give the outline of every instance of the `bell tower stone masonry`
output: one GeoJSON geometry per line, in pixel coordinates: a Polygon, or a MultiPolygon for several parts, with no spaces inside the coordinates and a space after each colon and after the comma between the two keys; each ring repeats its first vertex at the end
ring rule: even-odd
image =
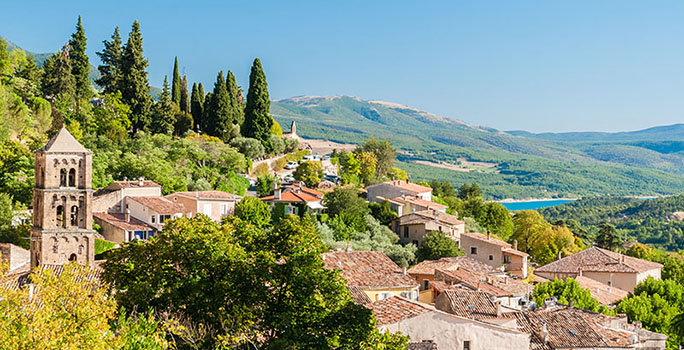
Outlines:
{"type": "Polygon", "coordinates": [[[80,144],[66,129],[62,128],[43,148],[35,152],[35,182],[33,194],[33,225],[31,231],[31,267],[46,265],[61,265],[73,261],[83,264],[92,264],[94,260],[94,232],[92,228],[92,197],[93,191],[91,186],[92,172],[92,153],[80,144]]]}

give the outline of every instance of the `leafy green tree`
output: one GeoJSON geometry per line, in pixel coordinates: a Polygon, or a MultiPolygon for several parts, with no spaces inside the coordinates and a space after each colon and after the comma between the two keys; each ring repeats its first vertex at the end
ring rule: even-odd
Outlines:
{"type": "Polygon", "coordinates": [[[556,279],[542,283],[537,284],[534,289],[533,296],[534,301],[540,306],[544,306],[544,300],[552,297],[556,297],[560,303],[567,305],[572,301],[574,306],[583,309],[610,315],[614,315],[616,313],[607,307],[602,305],[595,299],[591,295],[589,290],[581,287],[575,279],[569,278],[565,280],[556,279]]]}
{"type": "Polygon", "coordinates": [[[76,93],[79,98],[88,98],[92,95],[91,86],[89,79],[89,71],[90,67],[88,57],[86,53],[87,39],[82,24],[80,15],[79,15],[75,33],[73,33],[69,42],[69,53],[72,69],[72,75],[74,76],[75,82],[76,93]]]}
{"type": "Polygon", "coordinates": [[[461,200],[466,200],[477,197],[482,197],[482,192],[478,184],[474,183],[470,184],[464,183],[459,189],[458,194],[458,198],[463,199],[461,200]]]}
{"type": "Polygon", "coordinates": [[[255,139],[242,137],[238,137],[230,140],[230,145],[238,149],[239,152],[243,154],[247,157],[251,159],[255,159],[263,157],[265,153],[263,145],[259,141],[255,139]]]}
{"type": "Polygon", "coordinates": [[[29,81],[34,87],[38,87],[40,84],[40,79],[41,71],[36,64],[33,54],[29,53],[26,64],[24,65],[18,73],[18,76],[23,78],[29,81]]]}
{"type": "Polygon", "coordinates": [[[242,102],[241,90],[237,84],[236,79],[232,72],[229,69],[227,76],[226,84],[229,97],[230,101],[231,120],[233,124],[242,125],[244,122],[244,106],[242,102]]]}
{"type": "Polygon", "coordinates": [[[0,75],[9,75],[13,74],[11,65],[10,58],[6,41],[2,38],[0,38],[0,75]]]}
{"type": "Polygon", "coordinates": [[[446,197],[457,197],[457,194],[453,185],[447,181],[442,182],[434,179],[429,182],[430,187],[433,189],[433,196],[437,196],[441,198],[446,197]]]}
{"type": "Polygon", "coordinates": [[[170,134],[174,131],[174,125],[175,121],[173,103],[171,100],[169,90],[168,77],[165,75],[162,91],[159,102],[155,104],[154,110],[152,117],[150,128],[153,133],[170,134]]]}
{"type": "Polygon", "coordinates": [[[235,216],[258,227],[264,227],[271,222],[271,213],[268,205],[257,198],[246,196],[235,206],[235,216]]]}
{"type": "Polygon", "coordinates": [[[269,174],[265,174],[257,179],[256,189],[258,196],[262,197],[267,196],[273,193],[273,186],[276,180],[274,176],[269,174]]]}
{"type": "Polygon", "coordinates": [[[363,198],[359,197],[357,188],[353,186],[338,186],[331,192],[324,195],[323,204],[327,208],[328,214],[332,217],[344,212],[357,216],[364,217],[370,213],[367,202],[363,198]]]}
{"type": "Polygon", "coordinates": [[[94,118],[91,119],[92,124],[88,127],[98,135],[102,135],[114,141],[122,141],[126,139],[131,125],[129,118],[130,112],[130,108],[121,101],[121,91],[104,95],[104,102],[102,106],[94,108],[94,118]]]}
{"type": "Polygon", "coordinates": [[[455,257],[464,255],[463,251],[461,251],[456,241],[452,239],[442,232],[436,231],[429,231],[424,237],[416,252],[416,258],[419,262],[425,260],[436,260],[445,257],[455,257]]]}
{"type": "Polygon", "coordinates": [[[191,95],[191,111],[193,118],[193,130],[199,131],[199,127],[203,113],[203,100],[204,96],[201,96],[197,84],[193,83],[191,95]]]}
{"type": "Polygon", "coordinates": [[[5,243],[11,243],[28,249],[29,245],[30,227],[28,223],[15,225],[14,222],[15,211],[25,210],[25,207],[19,203],[14,202],[11,196],[6,193],[0,193],[0,242],[5,243]]]}
{"type": "Polygon", "coordinates": [[[300,163],[298,167],[294,170],[293,177],[299,181],[303,181],[306,185],[311,186],[317,185],[321,180],[323,173],[321,162],[315,161],[305,161],[300,163]]]}
{"type": "Polygon", "coordinates": [[[378,174],[377,170],[378,166],[378,160],[375,154],[371,152],[362,152],[357,154],[358,159],[360,167],[360,174],[361,180],[364,184],[368,185],[372,183],[376,178],[378,174]]]}
{"type": "Polygon", "coordinates": [[[370,214],[376,219],[383,225],[389,225],[393,219],[397,218],[397,214],[391,207],[390,203],[386,200],[380,203],[376,202],[369,204],[370,214]]]}
{"type": "Polygon", "coordinates": [[[211,103],[207,106],[208,116],[206,133],[219,138],[226,142],[230,142],[230,132],[232,129],[232,119],[230,99],[224,78],[223,71],[218,73],[218,75],[214,87],[211,103]]]}
{"type": "Polygon", "coordinates": [[[131,107],[131,120],[134,133],[140,130],[145,130],[149,128],[152,102],[151,97],[149,93],[150,89],[146,69],[148,66],[148,61],[143,55],[143,40],[139,22],[135,20],[122,56],[121,71],[122,75],[121,84],[122,100],[131,107]]]}
{"type": "Polygon", "coordinates": [[[71,62],[68,51],[66,48],[49,57],[45,62],[43,68],[44,73],[43,75],[41,88],[44,95],[56,100],[59,96],[67,97],[73,106],[73,101],[76,91],[76,83],[72,71],[71,62]]]}
{"type": "Polygon", "coordinates": [[[250,75],[250,83],[247,95],[247,103],[245,109],[245,120],[243,124],[243,136],[256,139],[260,141],[264,147],[267,153],[273,151],[270,142],[270,138],[273,120],[269,113],[270,111],[270,102],[266,78],[262,68],[260,59],[256,58],[253,63],[250,75]]]}
{"type": "Polygon", "coordinates": [[[554,226],[545,221],[543,217],[536,211],[532,210],[524,210],[518,212],[513,220],[514,228],[511,240],[518,240],[518,249],[531,255],[535,262],[543,265],[555,260],[560,252],[561,257],[569,255],[581,251],[584,247],[582,241],[574,236],[571,231],[564,226],[554,226]]]}
{"type": "Polygon", "coordinates": [[[595,243],[600,247],[609,250],[613,251],[620,247],[624,239],[619,231],[612,225],[608,223],[601,223],[598,234],[595,243]]]}
{"type": "Polygon", "coordinates": [[[14,200],[26,205],[31,205],[34,177],[34,158],[28,148],[19,142],[12,140],[0,141],[0,192],[9,193],[13,195],[14,200]]]}
{"type": "Polygon", "coordinates": [[[494,202],[489,202],[484,204],[482,214],[477,217],[478,222],[488,230],[496,234],[504,240],[507,240],[513,234],[513,221],[509,212],[502,204],[494,202]]]}
{"type": "Polygon", "coordinates": [[[180,106],[181,102],[181,78],[179,72],[177,55],[174,59],[174,65],[172,78],[171,99],[176,105],[180,106]]]}
{"type": "Polygon", "coordinates": [[[121,90],[122,76],[123,44],[119,32],[118,25],[115,29],[110,41],[103,41],[104,47],[102,51],[96,53],[102,62],[103,64],[98,66],[98,71],[102,74],[100,78],[96,80],[96,83],[102,87],[104,93],[114,93],[121,90]]]}
{"type": "Polygon", "coordinates": [[[397,153],[389,140],[378,140],[372,136],[354,152],[359,153],[368,152],[373,153],[376,159],[375,175],[379,177],[384,177],[388,175],[395,162],[397,153]]]}
{"type": "Polygon", "coordinates": [[[190,113],[190,100],[188,94],[188,87],[187,76],[184,75],[181,82],[181,91],[180,104],[179,106],[181,111],[185,113],[190,113]]]}

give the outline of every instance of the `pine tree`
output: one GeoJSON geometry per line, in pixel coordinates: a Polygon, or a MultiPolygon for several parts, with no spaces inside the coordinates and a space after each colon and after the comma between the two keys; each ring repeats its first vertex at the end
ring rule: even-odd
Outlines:
{"type": "Polygon", "coordinates": [[[245,109],[245,118],[243,126],[243,136],[258,139],[264,146],[267,153],[272,151],[272,147],[270,143],[271,129],[273,124],[273,120],[269,114],[270,108],[270,103],[266,79],[261,63],[259,58],[255,58],[250,74],[250,83],[247,95],[247,103],[245,109]]]}
{"type": "Polygon", "coordinates": [[[27,59],[27,63],[24,65],[19,73],[19,76],[27,80],[36,85],[40,84],[40,70],[36,64],[32,53],[29,53],[27,59]]]}
{"type": "Polygon", "coordinates": [[[169,134],[173,132],[175,120],[174,113],[174,108],[169,89],[168,77],[165,75],[162,91],[159,102],[155,104],[154,113],[152,114],[151,129],[152,132],[157,133],[169,134]]]}
{"type": "Polygon", "coordinates": [[[203,106],[202,101],[200,98],[199,91],[197,85],[197,83],[193,83],[191,95],[191,111],[193,118],[193,128],[195,131],[199,131],[199,127],[201,123],[201,120],[203,112],[203,106]]]}
{"type": "Polygon", "coordinates": [[[173,71],[171,96],[173,102],[180,106],[181,102],[181,79],[179,74],[178,65],[178,60],[176,55],[174,62],[174,66],[173,71]]]}
{"type": "Polygon", "coordinates": [[[118,26],[115,29],[110,41],[103,40],[104,48],[101,52],[96,53],[104,64],[98,66],[98,70],[101,74],[101,78],[97,79],[96,83],[102,87],[104,93],[114,93],[121,89],[121,82],[122,78],[121,67],[123,52],[123,48],[118,26]]]}
{"type": "Polygon", "coordinates": [[[152,103],[151,97],[149,93],[150,89],[146,69],[148,65],[148,60],[143,57],[143,40],[139,22],[135,20],[127,43],[123,52],[121,68],[122,75],[121,84],[122,99],[131,109],[131,119],[133,132],[148,129],[150,118],[150,110],[152,103]]]}
{"type": "Polygon", "coordinates": [[[89,79],[89,61],[86,53],[87,39],[85,35],[81,20],[81,16],[79,15],[75,33],[73,33],[69,42],[69,53],[72,69],[72,74],[74,77],[76,85],[76,93],[79,98],[88,98],[92,95],[91,86],[89,79]]]}
{"type": "Polygon", "coordinates": [[[217,75],[217,80],[214,87],[212,100],[209,109],[210,113],[207,122],[208,129],[206,131],[209,135],[218,137],[219,138],[226,142],[230,140],[230,132],[232,128],[232,115],[230,99],[226,85],[226,80],[224,79],[223,70],[217,75]]]}
{"type": "Polygon", "coordinates": [[[181,82],[180,99],[180,103],[179,107],[182,112],[189,113],[190,111],[190,102],[188,94],[187,77],[184,75],[181,82]]]}
{"type": "Polygon", "coordinates": [[[65,96],[74,99],[76,88],[76,83],[72,73],[72,67],[69,55],[68,48],[64,47],[62,50],[54,54],[47,59],[42,67],[44,71],[41,88],[43,93],[46,97],[54,102],[60,96],[65,96]]]}
{"type": "Polygon", "coordinates": [[[226,83],[229,96],[230,100],[231,112],[231,119],[233,124],[242,125],[244,121],[244,110],[242,102],[240,100],[240,90],[236,82],[235,77],[231,71],[228,71],[227,81],[226,83]]]}

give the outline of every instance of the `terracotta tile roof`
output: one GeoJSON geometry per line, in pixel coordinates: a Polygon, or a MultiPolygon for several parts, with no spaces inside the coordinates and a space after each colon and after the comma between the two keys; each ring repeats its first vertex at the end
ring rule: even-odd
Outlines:
{"type": "Polygon", "coordinates": [[[464,224],[464,221],[459,220],[457,217],[452,215],[433,210],[425,210],[407,214],[400,217],[394,220],[398,220],[400,225],[407,225],[419,223],[425,223],[435,221],[448,225],[457,225],[464,224]]]}
{"type": "Polygon", "coordinates": [[[399,196],[401,197],[390,198],[389,201],[404,205],[408,204],[411,205],[415,205],[428,208],[430,209],[441,210],[448,208],[446,205],[441,204],[430,201],[422,200],[424,199],[414,196],[399,196]]]}
{"type": "Polygon", "coordinates": [[[280,199],[275,199],[275,195],[268,196],[260,198],[262,201],[273,202],[302,203],[315,202],[321,201],[323,196],[322,193],[306,187],[302,186],[301,188],[298,186],[287,186],[281,191],[281,195],[280,199]]]}
{"type": "Polygon", "coordinates": [[[418,282],[414,280],[411,276],[403,274],[399,266],[397,265],[382,252],[376,251],[358,251],[344,252],[329,252],[323,254],[323,258],[326,268],[333,270],[341,270],[343,278],[347,280],[349,286],[356,286],[364,288],[410,287],[414,287],[418,286],[418,282]]]}
{"type": "Polygon", "coordinates": [[[313,196],[317,197],[322,198],[324,194],[323,193],[305,186],[291,185],[286,185],[284,188],[288,190],[301,190],[301,191],[313,196]]]}
{"type": "Polygon", "coordinates": [[[605,284],[584,276],[578,276],[574,278],[579,284],[583,288],[589,289],[591,296],[599,301],[599,303],[606,305],[611,305],[628,296],[629,292],[612,286],[609,286],[605,284]]]}
{"type": "Polygon", "coordinates": [[[127,180],[125,181],[115,181],[106,187],[111,189],[132,188],[157,187],[163,187],[156,182],[149,180],[142,180],[144,181],[136,180],[127,180]]]}
{"type": "Polygon", "coordinates": [[[126,198],[133,200],[150,209],[160,214],[171,214],[183,213],[187,210],[181,204],[175,203],[163,197],[146,197],[130,196],[126,198]]]}
{"type": "MultiPolygon", "coordinates": [[[[5,288],[11,290],[18,290],[31,283],[30,278],[31,271],[27,272],[5,275],[0,282],[0,288],[5,288]]],[[[80,270],[76,280],[78,282],[99,283],[101,274],[102,274],[103,270],[97,263],[87,269],[82,269],[80,270]]],[[[42,265],[42,269],[50,270],[58,276],[64,271],[64,265],[42,265]]]]}
{"type": "Polygon", "coordinates": [[[424,314],[424,313],[434,311],[434,309],[429,308],[416,302],[412,302],[403,298],[394,296],[389,298],[372,303],[370,307],[375,316],[378,326],[381,326],[395,323],[424,314]]]}
{"type": "Polygon", "coordinates": [[[467,256],[462,256],[460,257],[452,257],[442,258],[438,260],[426,260],[421,262],[408,270],[408,273],[414,275],[434,275],[435,269],[446,271],[456,270],[457,268],[462,267],[470,271],[485,273],[489,273],[497,271],[493,267],[467,256]]]}
{"type": "Polygon", "coordinates": [[[512,248],[512,245],[508,243],[496,238],[492,236],[490,236],[490,238],[485,234],[473,232],[467,232],[462,234],[460,234],[474,239],[492,244],[498,245],[505,248],[512,248]]]}
{"type": "Polygon", "coordinates": [[[618,272],[637,273],[655,269],[662,268],[661,264],[656,263],[616,253],[611,251],[596,247],[591,247],[580,252],[565,257],[538,268],[535,271],[539,272],[578,273],[581,268],[582,271],[601,272],[618,272]]]}
{"type": "Polygon", "coordinates": [[[103,221],[127,231],[153,231],[157,229],[149,225],[144,222],[130,216],[128,222],[125,221],[125,214],[121,213],[114,213],[110,214],[104,213],[93,213],[93,217],[103,221]]]}
{"type": "MultiPolygon", "coordinates": [[[[480,291],[474,291],[462,288],[452,288],[446,290],[440,294],[440,297],[446,298],[448,303],[447,310],[442,310],[461,317],[479,319],[488,319],[497,318],[497,305],[492,301],[487,293],[480,291]]],[[[502,318],[509,318],[514,317],[514,313],[506,313],[502,318]]]]}
{"type": "Polygon", "coordinates": [[[408,182],[403,180],[391,180],[393,181],[388,181],[378,184],[369,186],[366,188],[377,186],[382,184],[397,187],[402,189],[416,194],[428,192],[432,192],[432,188],[423,186],[413,183],[408,182]]]}
{"type": "Polygon", "coordinates": [[[171,199],[175,196],[181,196],[193,198],[206,199],[210,200],[214,199],[235,200],[239,200],[243,197],[237,195],[221,191],[192,191],[188,192],[177,192],[168,195],[164,198],[171,199]]]}
{"type": "Polygon", "coordinates": [[[446,271],[436,270],[435,275],[435,279],[440,280],[452,285],[458,285],[466,287],[472,290],[476,290],[484,292],[488,295],[498,297],[505,297],[512,296],[514,294],[492,283],[491,277],[489,277],[463,269],[459,269],[454,271],[446,271]]]}
{"type": "Polygon", "coordinates": [[[354,286],[348,286],[348,288],[351,294],[351,296],[353,300],[356,304],[369,307],[372,302],[370,298],[368,296],[360,287],[354,286]]]}
{"type": "Polygon", "coordinates": [[[436,281],[432,280],[434,281],[429,281],[430,288],[439,293],[440,293],[448,289],[452,288],[450,285],[442,281],[436,281]]]}

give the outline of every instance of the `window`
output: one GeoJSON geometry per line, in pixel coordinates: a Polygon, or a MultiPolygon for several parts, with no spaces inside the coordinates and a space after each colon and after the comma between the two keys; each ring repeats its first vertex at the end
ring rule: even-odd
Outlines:
{"type": "Polygon", "coordinates": [[[207,216],[210,216],[212,211],[212,205],[210,204],[204,204],[203,207],[203,214],[207,216]]]}
{"type": "Polygon", "coordinates": [[[56,218],[57,226],[59,227],[63,227],[64,225],[65,217],[64,208],[62,205],[58,205],[56,211],[56,218]]]}
{"type": "Polygon", "coordinates": [[[392,293],[390,292],[381,292],[377,294],[377,299],[378,301],[386,299],[392,297],[392,293]]]}
{"type": "Polygon", "coordinates": [[[612,281],[608,281],[607,285],[610,286],[612,286],[612,281]]]}
{"type": "Polygon", "coordinates": [[[470,254],[473,255],[477,255],[477,247],[471,247],[470,250],[470,254]]]}
{"type": "Polygon", "coordinates": [[[463,344],[463,350],[469,350],[471,349],[470,345],[470,341],[464,341],[463,344]]]}
{"type": "Polygon", "coordinates": [[[160,215],[159,222],[162,223],[163,223],[171,218],[171,215],[160,215]]]}
{"type": "Polygon", "coordinates": [[[220,204],[220,212],[222,216],[224,216],[228,215],[228,205],[226,204],[220,204]]]}
{"type": "Polygon", "coordinates": [[[410,227],[406,226],[404,228],[404,237],[407,238],[409,237],[409,228],[410,227]]]}
{"type": "Polygon", "coordinates": [[[75,205],[71,207],[71,211],[70,222],[71,226],[78,226],[78,216],[79,208],[75,205]]]}
{"type": "Polygon", "coordinates": [[[66,187],[67,185],[67,173],[66,169],[62,168],[61,170],[60,168],[60,186],[62,187],[66,187]]]}
{"type": "Polygon", "coordinates": [[[507,264],[511,263],[511,256],[509,255],[504,255],[503,259],[505,264],[507,264]]]}
{"type": "Polygon", "coordinates": [[[154,216],[151,216],[151,223],[155,223],[156,221],[156,215],[152,215],[154,216]]]}
{"type": "Polygon", "coordinates": [[[429,288],[429,282],[431,281],[427,280],[423,280],[422,283],[423,284],[422,289],[424,290],[428,290],[429,288]]]}
{"type": "Polygon", "coordinates": [[[490,254],[488,257],[488,260],[493,261],[493,257],[494,259],[493,255],[490,254]]]}
{"type": "Polygon", "coordinates": [[[76,186],[75,182],[75,168],[74,170],[73,168],[69,170],[68,179],[68,186],[70,187],[74,187],[76,186]]]}
{"type": "Polygon", "coordinates": [[[417,246],[419,245],[419,244],[418,240],[413,240],[413,242],[412,243],[417,246]]]}
{"type": "Polygon", "coordinates": [[[442,226],[439,226],[439,232],[442,232],[442,226]]]}

